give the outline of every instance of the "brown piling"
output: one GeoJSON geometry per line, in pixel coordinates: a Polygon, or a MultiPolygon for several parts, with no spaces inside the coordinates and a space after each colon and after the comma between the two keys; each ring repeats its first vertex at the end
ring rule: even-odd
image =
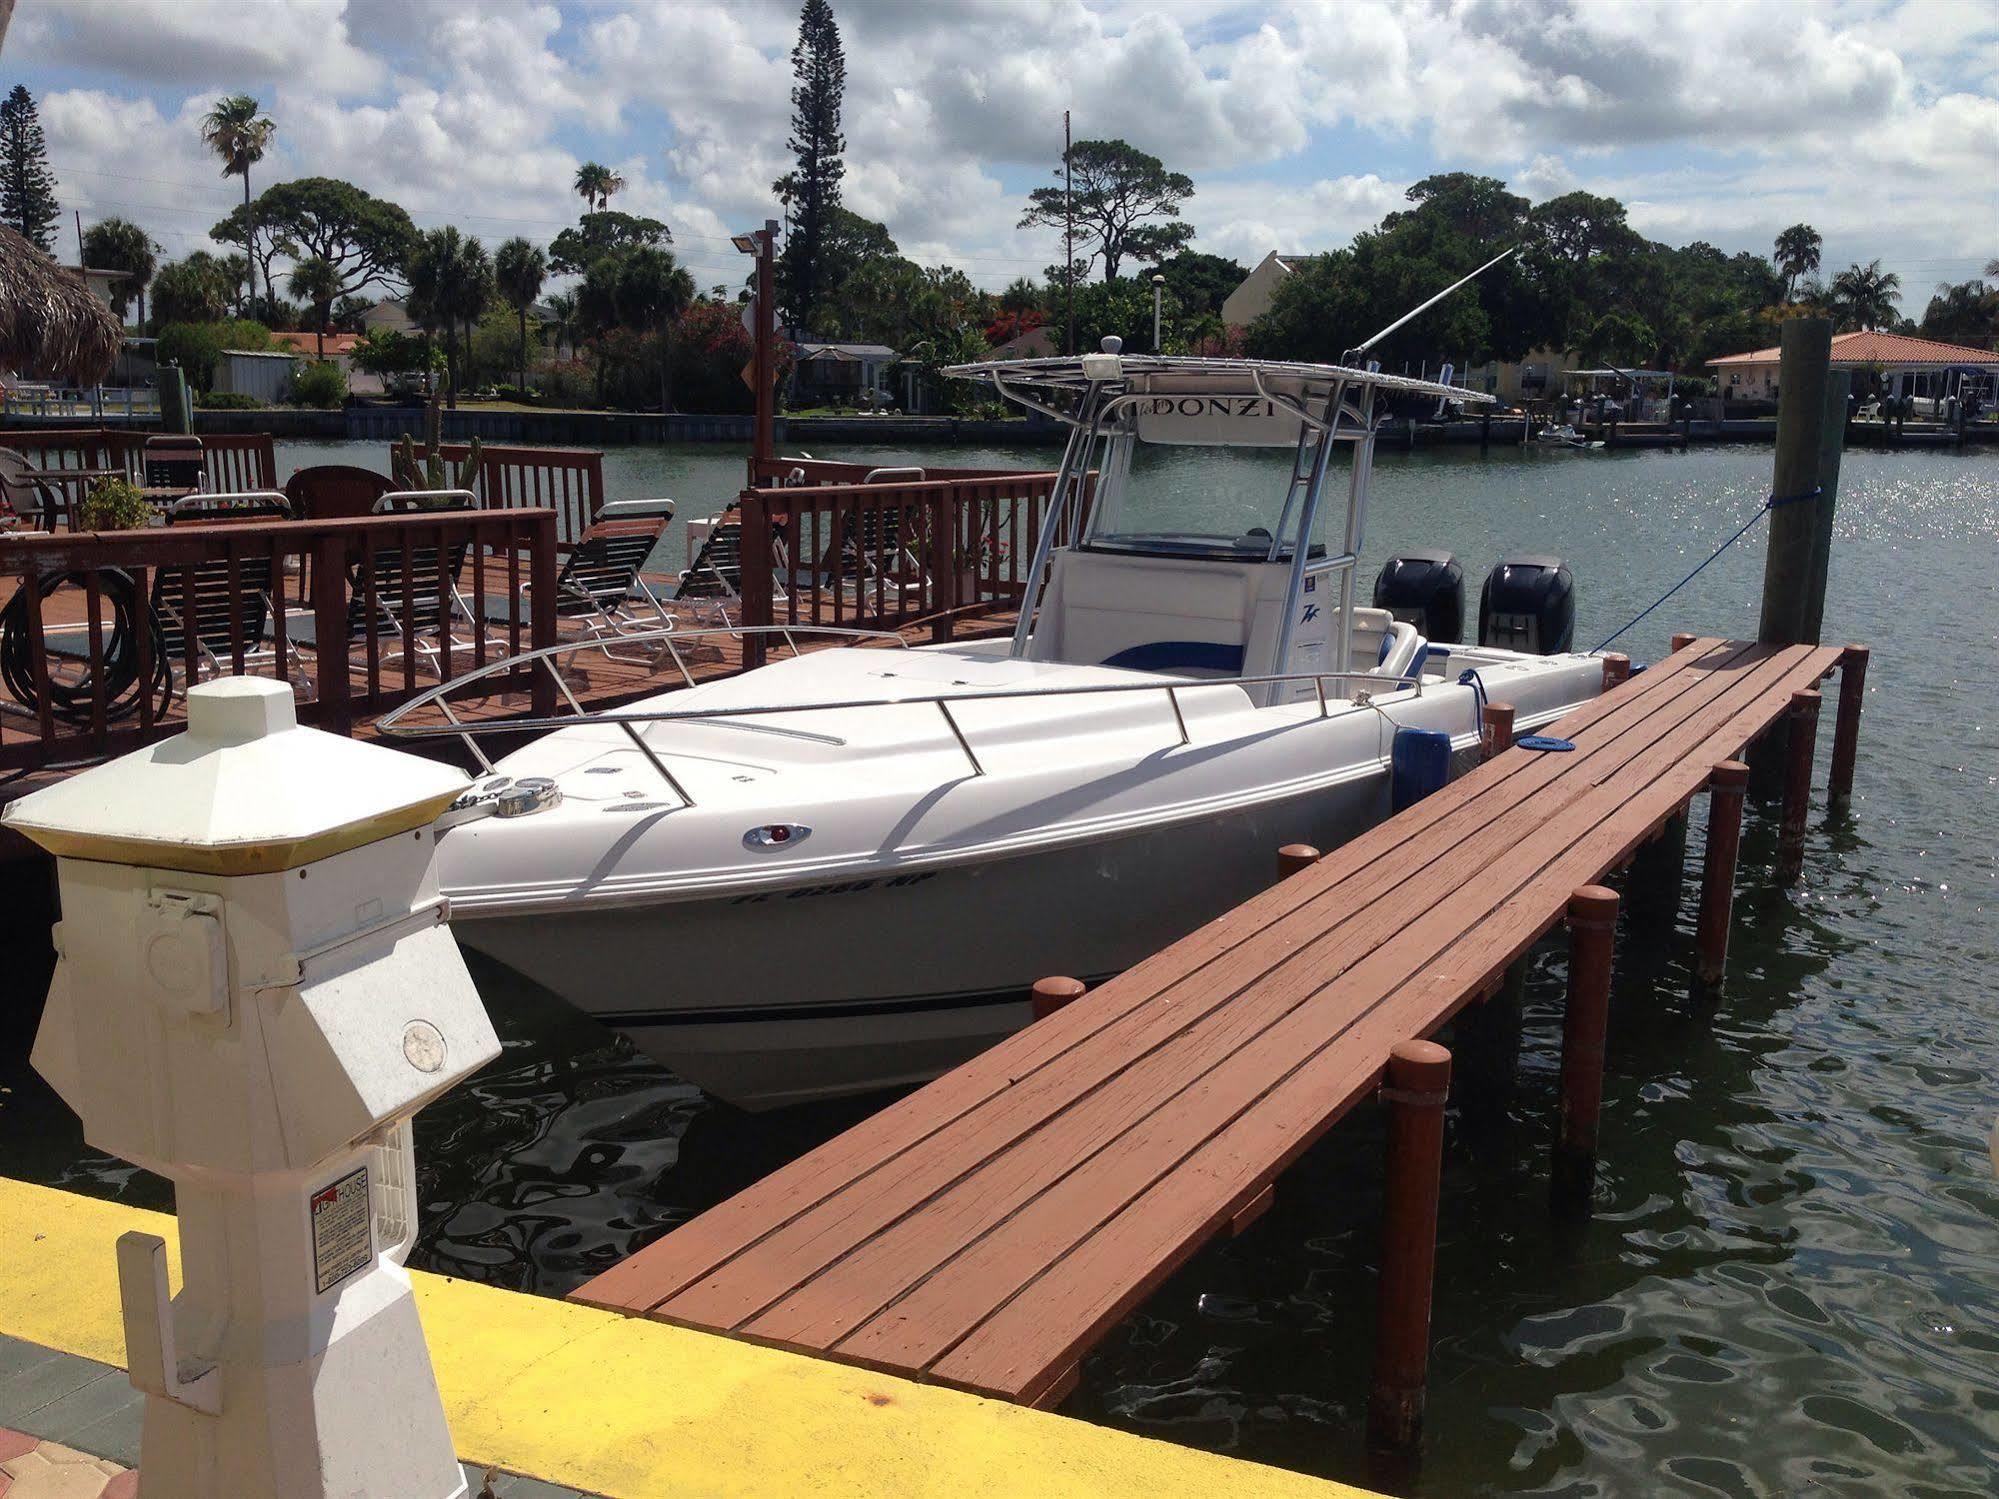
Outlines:
{"type": "Polygon", "coordinates": [[[1748,779],[1748,766],[1739,761],[1726,761],[1716,766],[1710,778],[1709,818],[1697,936],[1697,976],[1704,985],[1719,985],[1725,973],[1736,865],[1740,842],[1743,801],[1748,779]]]}
{"type": "Polygon", "coordinates": [[[1779,840],[1778,875],[1783,884],[1795,883],[1802,871],[1806,824],[1809,811],[1812,772],[1821,695],[1815,688],[1794,692],[1789,712],[1789,731],[1779,840]]]}
{"type": "Polygon", "coordinates": [[[1081,982],[1070,977],[1050,976],[1036,981],[1032,988],[1031,999],[1033,1018],[1038,1021],[1047,1018],[1082,997],[1087,987],[1081,982]]]}
{"type": "Polygon", "coordinates": [[[1450,1080],[1451,1052],[1431,1041],[1411,1040],[1396,1044],[1388,1062],[1382,1095],[1389,1108],[1381,1262],[1378,1296],[1377,1338],[1368,1405],[1369,1446],[1394,1453],[1413,1453],[1419,1441],[1424,1410],[1445,1105],[1450,1080]]]}
{"type": "Polygon", "coordinates": [[[1635,851],[1625,886],[1631,930],[1658,936],[1670,931],[1677,913],[1684,874],[1688,818],[1684,808],[1666,819],[1656,834],[1635,851]]]}
{"type": "Polygon", "coordinates": [[[1670,650],[1676,652],[1690,646],[1698,637],[1692,632],[1675,632],[1670,638],[1670,650]]]}
{"type": "Polygon", "coordinates": [[[1309,868],[1322,857],[1320,850],[1313,846],[1294,842],[1280,847],[1277,853],[1278,879],[1284,880],[1309,868]]]}
{"type": "Polygon", "coordinates": [[[1491,760],[1513,745],[1515,711],[1512,705],[1499,702],[1488,702],[1482,712],[1482,759],[1491,760]]]}
{"type": "Polygon", "coordinates": [[[1559,1121],[1552,1165],[1551,1203],[1561,1217],[1587,1217],[1594,1187],[1608,1007],[1619,897],[1603,886],[1583,886],[1572,895],[1567,909],[1571,941],[1559,1089],[1559,1121]]]}
{"type": "Polygon", "coordinates": [[[1842,659],[1840,687],[1837,705],[1828,801],[1832,807],[1843,807],[1851,798],[1859,729],[1869,652],[1866,646],[1849,645],[1842,659]]]}
{"type": "Polygon", "coordinates": [[[1603,677],[1603,687],[1606,691],[1627,680],[1630,674],[1631,663],[1629,656],[1621,653],[1607,653],[1602,657],[1603,677]]]}

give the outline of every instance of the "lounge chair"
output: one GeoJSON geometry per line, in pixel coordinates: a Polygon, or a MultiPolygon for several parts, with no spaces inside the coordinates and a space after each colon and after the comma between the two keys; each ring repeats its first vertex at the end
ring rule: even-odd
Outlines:
{"type": "MultiPolygon", "coordinates": [[[[473,613],[458,588],[470,545],[469,540],[455,543],[447,550],[435,545],[408,548],[409,598],[404,598],[405,561],[402,547],[379,548],[355,564],[351,573],[346,637],[350,643],[365,643],[369,638],[406,640],[413,652],[424,660],[435,675],[441,675],[442,642],[448,635],[453,649],[473,650],[474,643],[450,633],[455,617],[470,621],[473,613]]],[[[475,497],[467,490],[391,491],[379,496],[372,507],[375,515],[472,509],[475,497]]],[[[405,654],[397,649],[378,657],[383,665],[405,654]]]]}
{"type": "MultiPolygon", "coordinates": [[[[149,606],[159,623],[162,646],[168,661],[187,662],[190,643],[195,657],[195,679],[233,674],[278,660],[278,651],[268,638],[273,618],[283,630],[282,613],[274,601],[271,557],[246,554],[238,559],[233,570],[228,560],[161,566],[154,570],[149,606]]],[[[167,507],[166,524],[228,524],[293,518],[287,498],[277,493],[253,493],[190,496],[167,507]]]]}
{"type": "MultiPolygon", "coordinates": [[[[664,652],[656,648],[639,655],[621,655],[611,649],[609,642],[628,635],[673,628],[676,619],[647,583],[642,572],[675,513],[671,499],[611,501],[568,553],[555,583],[557,620],[574,622],[599,643],[607,659],[654,665],[664,652]]],[[[521,585],[520,608],[523,618],[533,585],[521,585]]]]}
{"type": "Polygon", "coordinates": [[[0,529],[30,528],[52,530],[63,508],[63,494],[60,486],[45,476],[45,471],[31,463],[17,451],[0,447],[0,529]]]}

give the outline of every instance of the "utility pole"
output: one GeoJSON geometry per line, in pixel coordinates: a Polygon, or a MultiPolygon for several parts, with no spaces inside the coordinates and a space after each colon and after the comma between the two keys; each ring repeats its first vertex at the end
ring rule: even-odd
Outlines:
{"type": "Polygon", "coordinates": [[[1070,111],[1064,110],[1064,192],[1065,214],[1065,265],[1064,269],[1066,316],[1065,354],[1074,355],[1076,346],[1074,300],[1073,209],[1073,183],[1071,121],[1070,111]]]}
{"type": "Polygon", "coordinates": [[[778,222],[768,218],[756,237],[756,323],[754,368],[755,390],[755,416],[753,440],[753,458],[760,463],[768,463],[775,458],[774,426],[775,384],[775,314],[774,259],[778,222]]]}

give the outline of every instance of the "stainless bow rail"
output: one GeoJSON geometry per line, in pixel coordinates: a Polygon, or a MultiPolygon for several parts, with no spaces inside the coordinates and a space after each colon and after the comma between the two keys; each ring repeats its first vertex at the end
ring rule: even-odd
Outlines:
{"type": "MultiPolygon", "coordinates": [[[[1392,676],[1352,671],[1274,674],[1195,680],[1090,684],[821,701],[670,710],[585,709],[553,662],[555,657],[601,647],[598,641],[577,641],[520,653],[445,682],[400,705],[377,722],[377,732],[392,740],[458,737],[489,775],[495,768],[478,744],[478,736],[525,733],[599,724],[620,728],[687,808],[695,801],[635,726],[650,723],[718,722],[750,732],[760,727],[733,721],[746,718],[893,707],[936,707],[976,777],[986,772],[951,709],[953,704],[1163,692],[1171,708],[1182,747],[1192,743],[1179,696],[1189,690],[1309,683],[1314,687],[1319,718],[1331,716],[1326,683],[1355,682],[1422,697],[1423,685],[1419,674],[1392,676]],[[447,695],[473,682],[526,664],[547,670],[573,711],[569,716],[462,720],[453,712],[447,695]],[[433,703],[448,721],[441,724],[408,724],[405,717],[433,703]]],[[[708,635],[776,634],[785,637],[795,657],[802,654],[794,635],[836,636],[861,644],[886,640],[908,650],[909,642],[900,634],[821,626],[775,625],[636,632],[620,637],[622,644],[657,640],[671,653],[688,687],[696,684],[675,646],[708,635]]],[[[1356,711],[1374,707],[1374,695],[1364,687],[1349,699],[1356,711]]]]}

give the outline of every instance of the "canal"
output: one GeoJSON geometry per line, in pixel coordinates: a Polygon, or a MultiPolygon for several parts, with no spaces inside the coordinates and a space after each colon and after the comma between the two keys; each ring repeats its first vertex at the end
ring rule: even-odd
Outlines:
{"type": "MultiPolygon", "coordinates": [[[[1826,636],[1873,647],[1857,794],[1850,819],[1813,822],[1805,884],[1790,893],[1752,887],[1739,902],[1728,992],[1716,1005],[1690,999],[1691,904],[1671,943],[1625,942],[1613,1000],[1598,1215],[1580,1230],[1557,1227],[1544,1207],[1563,976],[1558,948],[1536,955],[1519,1100],[1502,1122],[1455,1120],[1446,1160],[1424,1493],[1987,1494],[1999,1449],[1999,1195],[1986,1145],[1999,1090],[1999,455],[1858,451],[1845,457],[1826,636]]],[[[474,966],[507,1048],[503,1059],[418,1120],[424,1219],[415,1265],[555,1296],[852,1121],[873,1102],[750,1118],[718,1104],[505,973],[474,966]]],[[[1246,1235],[1205,1251],[1100,1347],[1065,1412],[1332,1478],[1368,1479],[1362,1450],[1381,1140],[1372,1120],[1340,1126],[1280,1184],[1276,1207],[1246,1235]]],[[[1448,546],[1464,561],[1471,598],[1492,562],[1512,550],[1562,554],[1578,577],[1580,645],[1593,646],[1683,576],[1759,506],[1768,488],[1768,448],[1688,452],[1429,451],[1378,459],[1362,576],[1403,546],[1448,546]]],[[[162,1185],[86,1148],[73,1120],[26,1066],[26,1038],[39,995],[13,994],[0,1055],[0,1173],[163,1206],[162,1185]]],[[[1761,526],[1617,644],[1641,661],[1660,655],[1671,630],[1753,631],[1764,544],[1761,526]]],[[[684,518],[716,510],[741,482],[741,449],[694,447],[611,450],[605,463],[610,496],[672,495],[684,518]]],[[[1281,482],[1286,455],[1152,450],[1135,469],[1165,514],[1281,482]]],[[[1054,449],[868,449],[879,464],[1048,466],[1054,449]]],[[[380,444],[284,444],[278,462],[384,462],[380,444]]],[[[1774,813],[1761,809],[1745,831],[1744,871],[1763,872],[1775,854],[1774,813]]],[[[662,561],[684,554],[678,522],[662,561]]]]}

